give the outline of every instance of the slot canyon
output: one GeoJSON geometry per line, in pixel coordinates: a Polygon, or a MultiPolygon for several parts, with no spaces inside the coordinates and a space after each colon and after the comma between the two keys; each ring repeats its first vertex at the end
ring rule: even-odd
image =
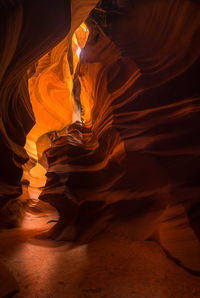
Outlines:
{"type": "Polygon", "coordinates": [[[193,0],[0,0],[0,297],[55,298],[132,298],[187,298],[200,297],[200,1],[193,0]]]}

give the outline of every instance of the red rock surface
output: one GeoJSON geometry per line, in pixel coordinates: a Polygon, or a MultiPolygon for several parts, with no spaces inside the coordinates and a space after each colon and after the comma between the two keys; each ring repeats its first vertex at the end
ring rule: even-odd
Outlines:
{"type": "Polygon", "coordinates": [[[147,1],[103,0],[97,4],[98,0],[46,1],[7,0],[0,3],[0,30],[2,38],[0,48],[0,228],[19,228],[1,232],[1,248],[10,269],[20,283],[21,295],[41,295],[44,290],[46,297],[63,295],[61,286],[56,293],[53,287],[53,274],[49,277],[52,282],[45,280],[48,273],[48,264],[52,264],[51,272],[55,266],[56,275],[72,275],[71,286],[65,285],[64,292],[79,297],[101,296],[101,290],[104,283],[104,294],[110,297],[146,296],[148,288],[150,297],[198,297],[199,289],[196,285],[198,278],[190,276],[200,274],[200,170],[200,87],[199,83],[200,61],[200,7],[198,1],[186,0],[151,0],[147,1]],[[117,271],[117,259],[109,257],[112,249],[122,262],[120,272],[115,278],[113,287],[109,287],[112,270],[107,274],[101,265],[104,259],[117,271]],[[89,277],[85,277],[78,265],[72,262],[70,271],[65,271],[64,262],[56,263],[49,245],[55,246],[60,260],[80,259],[89,277]],[[55,224],[44,225],[43,218],[26,217],[26,211],[41,217],[52,209],[47,203],[57,209],[59,216],[55,224]],[[49,262],[44,261],[42,276],[38,275],[39,261],[31,263],[34,250],[40,260],[49,254],[49,262]],[[92,283],[92,273],[95,281],[100,274],[99,286],[89,289],[88,282],[92,283]],[[179,283],[187,287],[175,287],[172,271],[177,272],[179,283]],[[29,243],[37,232],[43,240],[39,240],[33,245],[29,243]],[[74,242],[75,248],[71,249],[57,240],[74,242]],[[169,280],[162,281],[166,273],[160,263],[170,271],[169,280]],[[83,277],[84,292],[75,289],[76,280],[81,286],[83,277]],[[155,276],[159,276],[159,295],[155,294],[156,284],[155,276]],[[14,246],[25,248],[19,254],[11,247],[12,241],[14,246]],[[150,280],[147,288],[141,286],[140,280],[150,280]],[[34,291],[33,284],[40,277],[42,281],[34,291]],[[136,261],[137,269],[131,278],[132,266],[136,261]],[[133,289],[132,280],[136,278],[138,288],[133,289]],[[152,267],[156,260],[160,260],[158,268],[152,267]],[[26,271],[28,275],[28,284],[24,283],[26,271]],[[133,256],[140,253],[141,262],[133,256]],[[37,272],[31,281],[31,272],[37,272]],[[42,254],[37,250],[40,242],[42,254]],[[130,255],[130,267],[126,255],[130,255]],[[21,266],[16,265],[19,257],[21,266]],[[66,255],[59,250],[66,249],[66,255]],[[30,228],[30,223],[38,228],[30,228]],[[12,255],[15,263],[12,268],[12,255]],[[191,291],[193,282],[195,291],[191,291]]]}

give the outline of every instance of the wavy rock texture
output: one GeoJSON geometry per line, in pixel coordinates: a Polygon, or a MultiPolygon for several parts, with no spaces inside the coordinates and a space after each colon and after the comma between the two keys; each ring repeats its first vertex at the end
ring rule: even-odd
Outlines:
{"type": "Polygon", "coordinates": [[[27,71],[29,67],[65,37],[70,28],[70,5],[69,1],[61,1],[58,5],[53,1],[43,1],[43,5],[30,1],[22,1],[1,1],[1,38],[1,68],[0,94],[1,102],[0,112],[1,114],[1,153],[0,157],[1,171],[1,198],[0,202],[1,206],[13,197],[19,196],[21,192],[21,186],[19,182],[22,175],[22,169],[21,165],[28,160],[28,156],[24,148],[27,134],[34,124],[35,120],[31,104],[29,99],[27,71]],[[57,26],[53,25],[56,18],[57,26]]]}
{"type": "Polygon", "coordinates": [[[110,233],[128,233],[133,240],[153,239],[158,242],[175,261],[192,271],[200,271],[199,216],[199,137],[199,84],[197,75],[199,70],[200,13],[198,4],[191,1],[133,1],[127,8],[110,6],[106,1],[93,11],[87,21],[90,32],[88,41],[81,55],[79,74],[81,89],[82,117],[84,121],[71,126],[68,135],[54,141],[51,148],[46,151],[48,163],[47,184],[39,198],[50,203],[60,212],[60,219],[47,236],[60,239],[88,241],[104,230],[110,233]]]}
{"type": "MultiPolygon", "coordinates": [[[[73,115],[76,111],[73,99],[69,98],[69,86],[71,82],[66,76],[66,71],[61,70],[65,67],[66,54],[72,34],[75,30],[84,20],[97,1],[60,1],[58,4],[53,1],[43,1],[42,3],[31,1],[18,0],[14,1],[1,1],[0,5],[1,17],[1,36],[2,36],[0,48],[1,55],[0,86],[1,108],[0,106],[1,120],[0,129],[1,133],[0,148],[1,151],[0,158],[1,171],[0,176],[0,207],[4,207],[1,217],[1,222],[6,216],[6,210],[11,208],[5,205],[9,202],[22,194],[22,186],[20,182],[23,173],[22,166],[28,159],[28,153],[30,157],[29,163],[25,167],[24,176],[23,180],[35,180],[30,171],[36,164],[39,168],[39,174],[44,174],[45,170],[38,166],[37,162],[41,157],[41,151],[49,147],[50,143],[48,138],[43,137],[41,142],[37,145],[38,139],[42,137],[44,133],[62,129],[68,124],[72,123],[73,115]],[[60,111],[57,114],[55,107],[52,111],[53,102],[55,104],[55,97],[60,99],[60,104],[56,104],[60,111]],[[63,93],[65,93],[65,102],[63,102],[63,93]],[[23,149],[26,143],[27,152],[23,149]],[[42,147],[38,151],[35,147],[42,147]],[[73,15],[73,20],[71,23],[71,15],[73,15]],[[51,84],[49,78],[54,82],[51,84]],[[65,116],[62,114],[65,109],[65,116]]],[[[33,185],[41,186],[43,179],[42,177],[42,181],[37,181],[33,185]]],[[[20,201],[17,209],[21,212],[20,201]]],[[[5,226],[2,221],[1,226],[5,226]]]]}
{"type": "MultiPolygon", "coordinates": [[[[27,171],[32,172],[34,164],[47,168],[47,182],[40,196],[41,200],[48,202],[60,212],[60,220],[45,236],[60,240],[69,240],[87,242],[103,231],[108,235],[119,234],[134,240],[154,240],[162,246],[169,256],[182,266],[195,273],[200,272],[199,211],[199,189],[200,147],[199,140],[200,120],[200,90],[198,81],[200,46],[200,11],[198,2],[189,0],[151,1],[101,1],[86,20],[90,33],[87,42],[80,55],[80,62],[75,55],[76,50],[71,42],[74,32],[86,18],[98,1],[71,1],[71,29],[69,10],[52,3],[48,4],[49,18],[45,17],[47,8],[25,6],[25,2],[17,1],[18,7],[14,9],[9,20],[3,23],[8,33],[2,49],[7,61],[2,71],[1,91],[2,135],[2,162],[10,174],[12,166],[13,180],[3,175],[2,204],[11,198],[11,194],[16,198],[22,172],[21,165],[27,159],[22,148],[25,144],[25,136],[32,127],[35,113],[36,124],[28,134],[26,147],[31,159],[31,165],[27,165],[27,171]],[[41,22],[47,22],[47,26],[32,22],[33,9],[41,11],[41,22]],[[29,100],[26,74],[28,69],[29,87],[32,108],[29,100]],[[15,33],[7,24],[17,24],[15,33]],[[33,31],[32,41],[26,37],[33,31]],[[9,46],[10,39],[13,44],[12,51],[9,46]]],[[[67,7],[66,1],[58,4],[67,7]]]]}

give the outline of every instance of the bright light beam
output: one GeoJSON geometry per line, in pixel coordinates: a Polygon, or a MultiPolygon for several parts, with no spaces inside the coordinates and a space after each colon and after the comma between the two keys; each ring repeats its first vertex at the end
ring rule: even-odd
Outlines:
{"type": "Polygon", "coordinates": [[[81,49],[79,46],[76,52],[76,53],[79,59],[80,56],[81,50],[81,49]]]}

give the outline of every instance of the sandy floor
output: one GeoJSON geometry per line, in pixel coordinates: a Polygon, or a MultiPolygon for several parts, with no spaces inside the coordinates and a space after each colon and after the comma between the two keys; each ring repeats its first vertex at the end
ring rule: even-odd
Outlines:
{"type": "MultiPolygon", "coordinates": [[[[115,236],[111,240],[107,236],[103,236],[88,245],[73,245],[70,243],[36,239],[34,236],[49,228],[52,223],[46,223],[51,219],[56,217],[56,215],[51,215],[42,217],[38,217],[31,215],[27,215],[22,228],[13,230],[0,232],[0,261],[10,272],[17,282],[20,292],[13,297],[54,297],[87,298],[100,297],[104,298],[109,297],[122,297],[126,298],[131,297],[147,298],[152,297],[179,297],[181,298],[200,297],[200,278],[191,275],[180,268],[167,258],[158,245],[152,242],[135,241],[135,242],[115,236]]],[[[1,298],[5,292],[6,285],[4,280],[4,285],[0,285],[1,298]],[[2,295],[1,289],[5,288],[2,295]]]]}

